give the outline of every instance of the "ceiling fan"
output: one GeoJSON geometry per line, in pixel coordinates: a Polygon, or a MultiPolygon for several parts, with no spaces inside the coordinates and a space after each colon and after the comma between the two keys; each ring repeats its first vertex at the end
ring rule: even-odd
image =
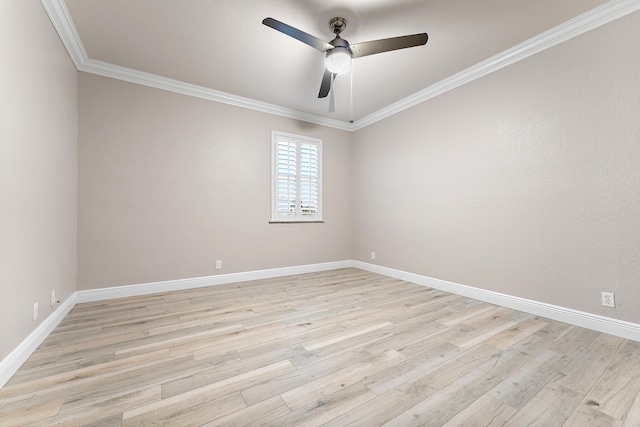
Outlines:
{"type": "Polygon", "coordinates": [[[341,17],[334,17],[329,22],[330,29],[335,34],[335,38],[329,42],[324,41],[289,25],[269,17],[262,20],[263,24],[294,38],[326,54],[326,67],[322,80],[318,97],[323,98],[327,96],[332,86],[332,82],[336,75],[342,73],[350,68],[352,58],[357,58],[379,53],[423,45],[427,43],[428,37],[427,33],[422,33],[352,44],[340,37],[341,32],[346,28],[347,20],[341,17]]]}

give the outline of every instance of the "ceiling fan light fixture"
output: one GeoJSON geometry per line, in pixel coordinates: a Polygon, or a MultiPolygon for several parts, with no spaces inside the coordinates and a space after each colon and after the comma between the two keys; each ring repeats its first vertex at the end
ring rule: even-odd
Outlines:
{"type": "Polygon", "coordinates": [[[351,61],[352,57],[351,54],[347,48],[339,46],[331,50],[327,53],[326,62],[326,66],[328,71],[335,74],[339,74],[348,70],[351,66],[351,61]]]}

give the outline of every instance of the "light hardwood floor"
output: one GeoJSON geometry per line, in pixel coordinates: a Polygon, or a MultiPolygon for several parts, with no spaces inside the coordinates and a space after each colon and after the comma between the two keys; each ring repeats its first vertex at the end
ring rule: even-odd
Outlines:
{"type": "Polygon", "coordinates": [[[554,426],[640,426],[640,343],[635,342],[354,269],[333,271],[77,305],[0,392],[0,426],[28,425],[169,426],[313,426],[554,426]]]}

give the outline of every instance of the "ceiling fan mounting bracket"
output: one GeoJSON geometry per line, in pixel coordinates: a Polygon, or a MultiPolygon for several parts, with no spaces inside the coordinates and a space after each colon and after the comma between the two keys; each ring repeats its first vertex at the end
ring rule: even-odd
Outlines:
{"type": "Polygon", "coordinates": [[[344,31],[347,25],[347,21],[345,18],[339,17],[333,17],[329,22],[329,27],[334,34],[338,35],[343,31],[344,31]]]}

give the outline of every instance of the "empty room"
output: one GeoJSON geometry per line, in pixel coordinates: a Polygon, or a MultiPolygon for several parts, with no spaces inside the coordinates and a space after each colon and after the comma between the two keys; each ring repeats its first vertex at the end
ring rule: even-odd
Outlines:
{"type": "Polygon", "coordinates": [[[640,426],[640,0],[397,0],[232,1],[228,0],[0,0],[0,289],[0,426],[536,426],[640,426]]]}

